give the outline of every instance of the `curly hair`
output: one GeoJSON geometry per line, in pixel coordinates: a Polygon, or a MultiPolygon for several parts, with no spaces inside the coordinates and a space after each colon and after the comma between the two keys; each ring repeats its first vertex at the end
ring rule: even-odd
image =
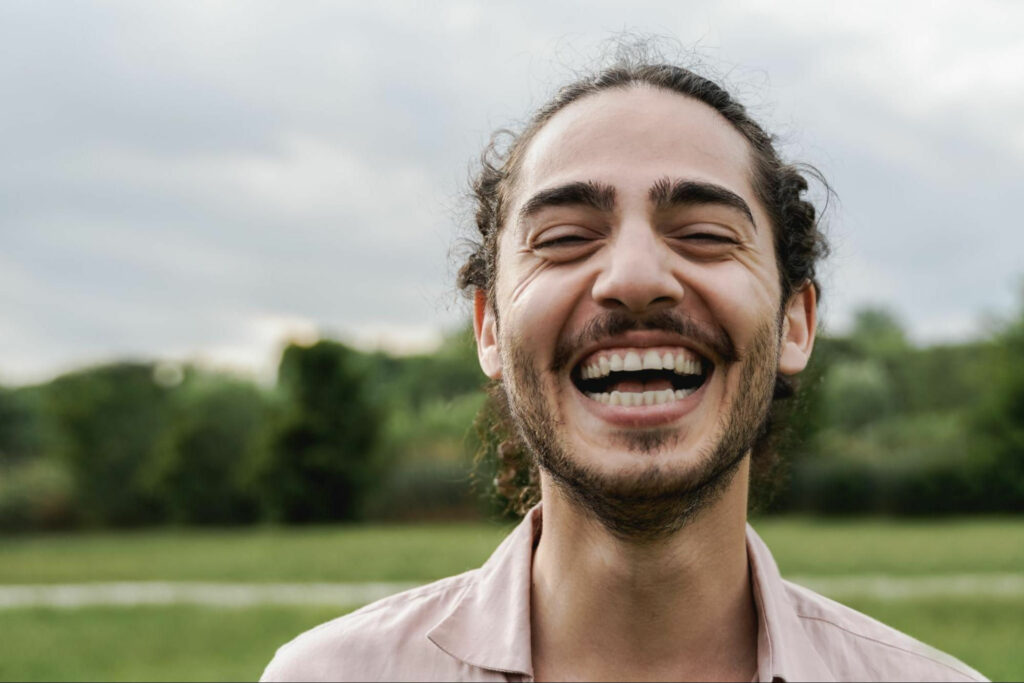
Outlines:
{"type": "MultiPolygon", "coordinates": [[[[479,169],[471,183],[477,237],[471,240],[469,253],[458,272],[458,288],[471,297],[477,290],[485,292],[493,307],[499,237],[525,151],[535,136],[554,115],[576,101],[604,91],[649,86],[692,98],[711,106],[743,136],[751,147],[751,185],[771,220],[783,302],[803,286],[813,286],[820,301],[821,288],[817,278],[817,266],[829,250],[814,206],[806,197],[809,177],[818,181],[830,196],[831,190],[821,174],[811,166],[784,162],[775,148],[775,139],[747,113],[746,108],[716,83],[688,69],[667,63],[655,63],[626,55],[611,66],[562,87],[551,100],[535,112],[519,134],[504,128],[494,133],[479,159],[479,169]]],[[[488,400],[475,422],[482,447],[477,457],[478,471],[489,462],[496,470],[494,482],[497,494],[506,500],[510,511],[521,514],[540,499],[536,466],[516,431],[501,383],[491,385],[488,400]]],[[[776,379],[771,413],[754,445],[752,454],[753,504],[764,503],[777,486],[780,460],[775,449],[783,410],[778,401],[795,396],[795,381],[780,374],[776,379]]]]}

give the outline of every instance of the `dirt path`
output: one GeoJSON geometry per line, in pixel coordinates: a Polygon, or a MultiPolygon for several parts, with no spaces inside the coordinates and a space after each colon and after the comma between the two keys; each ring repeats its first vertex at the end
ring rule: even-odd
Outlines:
{"type": "Polygon", "coordinates": [[[417,584],[395,583],[264,583],[142,582],[118,582],[114,583],[88,583],[76,584],[0,586],[0,608],[39,606],[70,608],[95,605],[111,605],[120,606],[186,604],[240,607],[263,605],[335,605],[348,607],[365,604],[412,587],[417,584]]]}
{"type": "MultiPolygon", "coordinates": [[[[122,606],[183,604],[240,607],[267,605],[331,605],[349,607],[365,604],[415,586],[411,583],[215,583],[193,582],[117,582],[108,583],[0,585],[0,608],[48,607],[69,608],[98,605],[122,606]]],[[[793,581],[833,598],[867,597],[891,600],[937,597],[1024,597],[1024,574],[964,574],[936,576],[905,576],[863,575],[826,577],[814,576],[790,577],[793,581]]]]}

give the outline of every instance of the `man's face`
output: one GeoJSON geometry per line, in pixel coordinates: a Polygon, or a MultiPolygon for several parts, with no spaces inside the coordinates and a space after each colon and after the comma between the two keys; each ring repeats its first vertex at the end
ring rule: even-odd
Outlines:
{"type": "Polygon", "coordinates": [[[777,370],[796,372],[803,368],[813,340],[814,302],[809,287],[782,308],[771,224],[750,183],[749,144],[715,110],[692,99],[652,87],[605,91],[578,101],[556,114],[538,133],[526,150],[499,241],[493,311],[478,298],[477,325],[482,367],[490,376],[503,378],[513,413],[545,472],[583,504],[633,508],[626,516],[635,518],[644,501],[667,500],[690,509],[701,503],[685,497],[729,476],[751,444],[766,415],[777,370]]]}

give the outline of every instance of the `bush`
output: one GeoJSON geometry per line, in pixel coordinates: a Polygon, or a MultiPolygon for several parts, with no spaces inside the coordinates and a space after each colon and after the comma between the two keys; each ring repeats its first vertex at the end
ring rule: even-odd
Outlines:
{"type": "Polygon", "coordinates": [[[0,387],[0,464],[12,463],[41,455],[42,445],[38,411],[33,403],[26,396],[29,392],[0,387]]]}
{"type": "Polygon", "coordinates": [[[793,471],[785,507],[795,510],[816,512],[829,515],[837,515],[857,513],[878,508],[879,487],[875,471],[863,463],[841,459],[819,459],[807,461],[793,471]]]}
{"type": "Polygon", "coordinates": [[[988,470],[982,465],[961,460],[939,460],[932,462],[909,461],[881,462],[836,458],[806,462],[794,469],[787,509],[831,515],[861,514],[868,513],[919,516],[929,516],[977,512],[1005,512],[992,497],[986,479],[988,470]]]}
{"type": "Polygon", "coordinates": [[[154,380],[154,367],[148,364],[122,363],[81,371],[55,379],[46,389],[45,411],[56,436],[55,455],[72,476],[85,522],[101,525],[135,525],[159,521],[158,504],[146,491],[141,478],[155,443],[167,426],[170,388],[154,380]]]}
{"type": "Polygon", "coordinates": [[[269,412],[268,403],[256,386],[231,379],[216,377],[199,377],[190,379],[174,396],[169,427],[157,444],[147,474],[147,487],[163,507],[163,512],[170,521],[191,524],[228,524],[254,521],[258,515],[258,505],[254,492],[247,487],[247,478],[251,476],[261,433],[269,412]]]}
{"type": "Polygon", "coordinates": [[[830,424],[847,429],[856,429],[891,414],[894,406],[893,385],[882,362],[872,359],[858,361],[848,361],[837,363],[830,368],[825,378],[824,399],[828,408],[828,419],[830,424]]]}
{"type": "Polygon", "coordinates": [[[978,435],[976,443],[977,457],[992,462],[986,473],[986,485],[993,505],[1004,511],[1019,512],[1024,510],[1024,300],[1017,320],[1010,324],[997,336],[995,352],[992,357],[991,384],[988,394],[976,407],[973,424],[978,435]]]}
{"type": "Polygon", "coordinates": [[[357,353],[341,344],[322,341],[310,347],[291,345],[284,351],[279,372],[279,386],[287,398],[288,408],[272,430],[260,479],[261,499],[270,518],[286,522],[314,522],[357,519],[363,503],[380,482],[384,467],[377,446],[382,419],[370,396],[367,376],[357,353]]]}
{"type": "Polygon", "coordinates": [[[59,463],[39,458],[8,465],[0,465],[0,530],[15,531],[68,528],[76,523],[73,484],[71,475],[59,463]]]}
{"type": "Polygon", "coordinates": [[[366,516],[370,519],[396,521],[420,521],[425,520],[478,518],[480,514],[480,505],[470,486],[470,466],[464,463],[419,461],[396,466],[377,491],[367,503],[366,516]]]}

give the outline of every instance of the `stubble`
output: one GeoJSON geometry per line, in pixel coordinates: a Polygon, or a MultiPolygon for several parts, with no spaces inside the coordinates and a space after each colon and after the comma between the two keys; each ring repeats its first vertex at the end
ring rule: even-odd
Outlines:
{"type": "MultiPolygon", "coordinates": [[[[779,345],[779,326],[773,319],[761,324],[748,347],[739,354],[725,333],[711,334],[686,320],[668,315],[642,325],[633,320],[609,315],[589,334],[618,333],[627,328],[648,329],[656,328],[702,336],[702,340],[716,350],[722,361],[714,372],[723,372],[741,363],[737,392],[717,421],[717,433],[711,445],[692,456],[681,455],[686,464],[676,467],[640,464],[625,472],[606,474],[587,462],[586,454],[572,452],[566,445],[556,408],[565,399],[556,394],[549,406],[543,381],[533,359],[520,344],[510,343],[505,363],[507,369],[505,387],[510,410],[520,435],[541,469],[549,474],[554,484],[576,505],[617,536],[636,542],[655,541],[678,531],[721,496],[766,425],[773,392],[779,345]]],[[[618,434],[615,445],[636,454],[652,454],[675,450],[681,438],[677,429],[627,429],[618,434]]],[[[564,349],[557,349],[551,371],[558,372],[567,360],[564,349]]]]}

